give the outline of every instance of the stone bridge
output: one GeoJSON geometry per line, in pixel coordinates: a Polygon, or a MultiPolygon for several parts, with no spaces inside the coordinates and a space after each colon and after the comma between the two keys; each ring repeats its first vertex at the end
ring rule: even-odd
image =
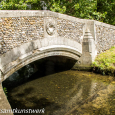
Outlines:
{"type": "MultiPolygon", "coordinates": [[[[16,71],[26,65],[36,60],[38,60],[45,57],[52,56],[66,56],[72,58],[76,60],[76,65],[90,65],[94,60],[97,54],[98,54],[110,48],[115,45],[115,27],[107,24],[92,20],[80,19],[66,15],[53,12],[49,11],[19,11],[21,10],[13,11],[2,11],[4,10],[0,11],[0,82],[4,81],[4,80],[16,71]]],[[[4,93],[2,96],[0,93],[0,100],[4,100],[4,93]]],[[[3,105],[2,108],[6,108],[6,105],[3,105]]]]}
{"type": "Polygon", "coordinates": [[[53,12],[49,11],[12,11],[8,10],[10,11],[0,11],[0,79],[1,83],[4,80],[16,71],[26,65],[34,61],[45,57],[52,56],[66,56],[74,59],[77,60],[77,64],[86,65],[90,65],[95,58],[95,56],[99,53],[104,51],[108,49],[112,46],[115,45],[115,27],[111,25],[106,24],[96,21],[92,20],[80,19],[66,15],[53,12]]]}

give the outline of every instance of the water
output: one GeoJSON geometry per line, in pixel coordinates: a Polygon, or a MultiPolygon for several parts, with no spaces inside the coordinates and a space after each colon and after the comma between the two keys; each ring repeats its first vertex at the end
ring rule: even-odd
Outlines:
{"type": "MultiPolygon", "coordinates": [[[[90,72],[67,70],[69,71],[65,71],[51,74],[40,77],[38,71],[34,76],[34,77],[19,85],[8,89],[8,99],[10,104],[12,108],[25,109],[40,109],[44,108],[46,110],[45,111],[44,115],[115,115],[115,80],[113,77],[109,76],[104,76],[90,72]]],[[[25,114],[28,115],[34,115],[33,113],[25,114]]],[[[23,115],[22,112],[21,115],[23,115]]]]}

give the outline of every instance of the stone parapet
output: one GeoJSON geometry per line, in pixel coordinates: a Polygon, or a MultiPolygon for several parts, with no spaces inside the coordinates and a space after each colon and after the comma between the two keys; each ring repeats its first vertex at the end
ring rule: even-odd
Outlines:
{"type": "Polygon", "coordinates": [[[2,55],[9,51],[10,51],[14,48],[19,47],[19,46],[29,42],[32,41],[39,39],[41,41],[45,38],[49,38],[49,40],[52,38],[56,38],[60,37],[65,40],[68,38],[69,39],[73,39],[74,41],[79,43],[82,44],[83,36],[84,32],[85,22],[87,20],[80,19],[62,14],[57,13],[49,11],[32,11],[10,10],[2,10],[0,13],[0,55],[2,55]],[[50,34],[52,30],[52,32],[54,33],[50,34]]]}

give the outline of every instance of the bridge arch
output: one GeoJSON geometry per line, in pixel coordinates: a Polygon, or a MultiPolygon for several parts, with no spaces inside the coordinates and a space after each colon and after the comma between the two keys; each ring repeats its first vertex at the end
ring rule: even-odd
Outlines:
{"type": "Polygon", "coordinates": [[[46,57],[59,55],[62,56],[66,56],[74,59],[77,60],[81,57],[82,51],[82,43],[85,27],[85,23],[83,19],[79,19],[69,16],[49,11],[1,11],[0,14],[0,24],[2,28],[0,28],[0,79],[1,83],[4,80],[14,72],[26,65],[32,62],[46,57]]]}
{"type": "MultiPolygon", "coordinates": [[[[2,77],[2,81],[3,81],[15,72],[26,65],[40,59],[51,56],[65,56],[71,58],[73,58],[75,60],[79,60],[79,59],[81,56],[81,51],[76,48],[69,45],[57,45],[59,44],[55,45],[51,44],[49,45],[45,45],[43,41],[40,45],[39,42],[39,40],[34,40],[36,41],[29,42],[22,45],[11,50],[12,51],[7,52],[3,55],[1,57],[2,65],[0,67],[1,67],[2,77]]],[[[79,44],[76,46],[80,46],[79,44]]],[[[70,41],[72,42],[71,39],[70,41]]]]}

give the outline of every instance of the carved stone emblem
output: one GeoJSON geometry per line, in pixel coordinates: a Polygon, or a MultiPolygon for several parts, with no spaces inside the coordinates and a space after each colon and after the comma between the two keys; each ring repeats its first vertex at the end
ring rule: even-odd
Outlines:
{"type": "Polygon", "coordinates": [[[46,30],[49,35],[53,35],[55,30],[55,26],[54,23],[50,22],[49,21],[46,25],[46,30]]]}

